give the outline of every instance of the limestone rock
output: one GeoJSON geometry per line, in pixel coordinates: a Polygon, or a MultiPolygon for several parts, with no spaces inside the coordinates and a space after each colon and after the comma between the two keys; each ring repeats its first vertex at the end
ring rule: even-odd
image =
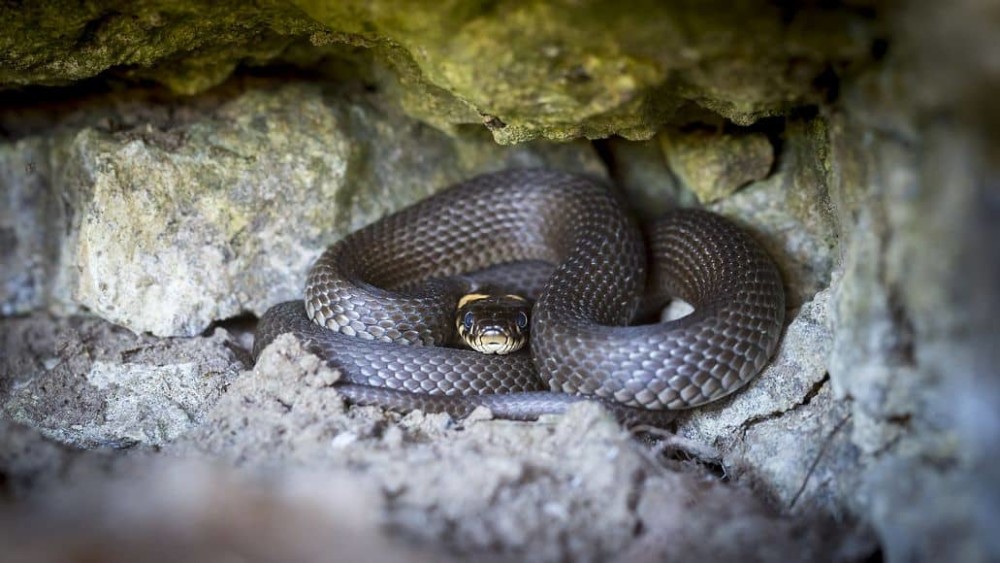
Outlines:
{"type": "Polygon", "coordinates": [[[689,132],[673,131],[659,136],[672,171],[677,175],[686,188],[695,194],[702,203],[711,203],[727,197],[740,188],[767,175],[772,166],[774,158],[771,143],[763,134],[747,133],[737,135],[699,131],[689,132]]]}
{"type": "Polygon", "coordinates": [[[3,11],[0,22],[5,32],[0,38],[0,85],[15,86],[64,84],[93,77],[110,69],[136,79],[153,78],[178,92],[196,93],[216,85],[229,76],[241,61],[268,61],[276,57],[294,39],[324,29],[300,12],[280,2],[267,0],[250,8],[239,2],[220,2],[209,4],[178,2],[157,2],[142,4],[116,1],[90,4],[77,4],[62,2],[30,2],[3,11]]]}
{"type": "Polygon", "coordinates": [[[472,124],[489,129],[499,143],[509,144],[541,137],[560,140],[617,134],[632,139],[651,138],[665,122],[680,120],[693,108],[702,108],[743,126],[803,104],[820,102],[823,94],[815,85],[836,82],[834,70],[866,62],[878,28],[864,10],[775,5],[765,1],[680,4],[645,2],[629,6],[612,6],[600,1],[479,4],[457,1],[412,4],[393,0],[224,2],[160,1],[139,3],[119,1],[90,4],[28,1],[0,14],[0,87],[64,84],[100,75],[133,81],[153,80],[180,93],[192,94],[217,85],[239,67],[281,62],[315,69],[320,58],[346,59],[366,68],[371,60],[391,69],[391,78],[379,82],[415,116],[448,131],[472,124]]]}
{"type": "Polygon", "coordinates": [[[0,385],[4,392],[0,405],[4,416],[37,429],[59,442],[81,447],[126,447],[138,444],[156,446],[167,443],[200,424],[206,411],[238,374],[240,360],[232,351],[233,343],[227,332],[221,329],[211,338],[184,340],[164,340],[134,334],[99,319],[69,318],[56,321],[43,318],[0,319],[0,334],[6,352],[0,362],[0,385]]]}
{"type": "Polygon", "coordinates": [[[1000,252],[994,242],[998,235],[997,207],[987,203],[1000,175],[994,160],[984,158],[973,136],[931,126],[923,132],[923,157],[898,138],[881,138],[869,144],[858,141],[868,137],[850,123],[837,123],[832,136],[833,161],[841,181],[835,185],[834,199],[856,203],[842,237],[845,256],[832,281],[832,319],[836,328],[829,364],[832,398],[849,406],[850,423],[845,426],[862,468],[853,503],[871,518],[891,559],[960,557],[970,560],[990,560],[1000,553],[1000,547],[981,531],[1000,522],[997,505],[1000,422],[1000,381],[996,377],[1000,351],[996,345],[1000,252]]]}
{"type": "Polygon", "coordinates": [[[480,134],[453,139],[400,115],[363,102],[331,101],[317,88],[297,84],[273,91],[249,91],[179,125],[149,122],[117,133],[89,126],[61,136],[55,144],[31,138],[0,148],[7,182],[1,187],[15,205],[8,215],[0,216],[0,227],[12,243],[2,256],[5,274],[2,301],[12,313],[44,305],[67,313],[85,308],[129,329],[165,336],[198,334],[213,322],[251,311],[259,315],[272,304],[299,296],[307,268],[327,244],[385,214],[477,173],[515,166],[546,166],[601,175],[594,153],[585,144],[502,149],[480,134]]]}

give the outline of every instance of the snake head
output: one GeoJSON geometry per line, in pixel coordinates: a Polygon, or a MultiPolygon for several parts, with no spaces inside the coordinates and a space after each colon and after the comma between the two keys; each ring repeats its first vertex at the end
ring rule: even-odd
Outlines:
{"type": "Polygon", "coordinates": [[[519,350],[528,342],[529,322],[531,303],[521,296],[509,294],[500,294],[470,293],[460,298],[456,310],[456,326],[459,343],[473,350],[486,354],[506,355],[519,350]]]}

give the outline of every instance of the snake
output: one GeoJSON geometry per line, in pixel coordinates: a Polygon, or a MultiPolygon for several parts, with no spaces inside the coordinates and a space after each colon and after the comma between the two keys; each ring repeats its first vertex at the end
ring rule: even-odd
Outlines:
{"type": "Polygon", "coordinates": [[[643,228],[630,211],[624,197],[598,178],[547,169],[511,169],[472,177],[367,225],[326,248],[306,276],[304,298],[274,305],[261,318],[254,334],[254,359],[280,334],[287,333],[341,374],[336,388],[351,403],[465,416],[478,407],[487,407],[495,417],[530,421],[545,413],[564,413],[569,405],[588,399],[606,405],[623,423],[657,423],[671,420],[678,411],[699,407],[732,394],[760,373],[778,346],[784,321],[785,299],[781,275],[773,259],[747,232],[719,214],[697,208],[675,209],[643,228]],[[477,289],[476,274],[525,264],[544,276],[530,310],[530,345],[521,353],[498,355],[447,346],[454,339],[457,301],[477,289]],[[643,319],[644,311],[659,309],[671,299],[680,299],[694,308],[687,316],[667,321],[643,319]]]}
{"type": "Polygon", "coordinates": [[[528,341],[531,303],[525,296],[507,293],[498,293],[495,288],[491,288],[492,293],[481,292],[469,293],[459,298],[455,314],[456,338],[457,344],[484,354],[496,354],[505,355],[521,350],[528,341]]]}

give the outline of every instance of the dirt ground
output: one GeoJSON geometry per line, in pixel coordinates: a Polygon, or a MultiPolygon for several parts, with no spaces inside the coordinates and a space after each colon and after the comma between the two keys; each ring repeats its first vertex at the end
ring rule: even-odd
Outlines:
{"type": "Polygon", "coordinates": [[[531,423],[492,420],[488,412],[477,412],[465,420],[416,412],[403,416],[373,408],[346,406],[335,390],[338,374],[302,351],[291,336],[280,337],[253,368],[248,367],[246,327],[217,328],[209,336],[178,339],[143,338],[99,320],[82,318],[58,320],[43,317],[0,320],[3,342],[13,353],[4,359],[3,405],[20,422],[5,420],[0,435],[0,470],[7,499],[0,512],[3,550],[19,561],[54,561],[85,558],[108,561],[244,558],[268,561],[370,560],[374,561],[468,559],[506,561],[799,560],[859,560],[875,549],[867,533],[816,515],[783,513],[745,485],[731,482],[715,449],[682,439],[625,431],[597,405],[581,404],[566,414],[531,423]]]}

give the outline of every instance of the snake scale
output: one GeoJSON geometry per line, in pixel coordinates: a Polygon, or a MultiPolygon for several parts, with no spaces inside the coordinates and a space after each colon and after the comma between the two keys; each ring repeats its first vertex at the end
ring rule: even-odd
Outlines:
{"type": "Polygon", "coordinates": [[[734,392],[760,372],[778,344],[784,317],[784,292],[777,266],[753,239],[730,222],[705,210],[674,210],[648,228],[646,238],[617,195],[601,184],[582,176],[530,168],[482,175],[451,187],[349,235],[323,252],[308,274],[304,299],[273,306],[260,320],[255,336],[254,356],[281,333],[292,332],[302,344],[341,372],[340,392],[351,402],[465,415],[478,405],[488,406],[498,418],[530,419],[547,412],[562,412],[569,403],[589,398],[606,404],[625,421],[666,420],[671,411],[699,406],[734,392]],[[524,260],[554,265],[537,298],[530,320],[530,353],[496,356],[442,346],[453,332],[455,304],[470,284],[461,274],[524,260]],[[644,297],[652,303],[665,294],[677,297],[694,306],[694,312],[677,320],[629,326],[644,297]]]}

